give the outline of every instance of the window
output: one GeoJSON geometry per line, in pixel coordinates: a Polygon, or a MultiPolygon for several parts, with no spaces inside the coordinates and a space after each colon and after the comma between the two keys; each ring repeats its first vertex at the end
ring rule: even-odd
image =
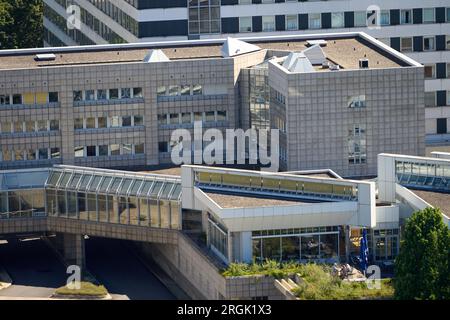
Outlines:
{"type": "Polygon", "coordinates": [[[190,95],[190,86],[188,85],[182,85],[181,88],[181,95],[184,96],[190,95]]]}
{"type": "Polygon", "coordinates": [[[85,93],[85,100],[88,101],[94,101],[95,99],[95,91],[93,90],[86,90],[85,93]]]}
{"type": "Polygon", "coordinates": [[[401,38],[401,46],[400,51],[404,52],[408,52],[412,51],[412,42],[413,42],[411,37],[406,37],[408,38],[401,38]]]}
{"type": "Polygon", "coordinates": [[[423,11],[423,23],[435,23],[435,9],[433,8],[424,8],[423,11]]]}
{"type": "Polygon", "coordinates": [[[446,8],[446,21],[449,22],[450,22],[450,8],[446,8]]]}
{"type": "Polygon", "coordinates": [[[9,105],[10,103],[10,96],[8,95],[0,95],[0,105],[9,105]]]}
{"type": "Polygon", "coordinates": [[[447,99],[447,103],[445,104],[448,106],[450,106],[450,91],[447,91],[446,95],[447,99]]]}
{"type": "Polygon", "coordinates": [[[14,131],[15,133],[19,133],[23,132],[23,122],[14,122],[14,131]]]}
{"type": "Polygon", "coordinates": [[[447,119],[445,118],[437,118],[436,121],[437,130],[437,134],[446,134],[447,132],[447,119]]]}
{"type": "Polygon", "coordinates": [[[121,91],[121,99],[127,99],[131,98],[131,89],[129,88],[122,88],[121,91]]]}
{"type": "Polygon", "coordinates": [[[428,107],[435,107],[436,105],[436,92],[425,92],[425,106],[428,107]]]}
{"type": "Polygon", "coordinates": [[[168,142],[159,142],[158,144],[158,148],[160,153],[167,153],[169,151],[168,148],[168,142]]]}
{"type": "Polygon", "coordinates": [[[59,129],[59,120],[50,120],[50,131],[58,131],[59,129]]]}
{"type": "Polygon", "coordinates": [[[14,94],[13,97],[13,105],[17,105],[22,104],[22,95],[20,94],[14,94]]]}
{"type": "Polygon", "coordinates": [[[193,95],[202,95],[203,93],[202,86],[200,85],[195,85],[193,88],[193,95]]]}
{"type": "Polygon", "coordinates": [[[380,25],[385,26],[390,25],[390,11],[388,10],[382,10],[380,14],[380,25]]]}
{"type": "Polygon", "coordinates": [[[108,156],[108,145],[100,145],[98,148],[98,155],[101,156],[108,156]]]}
{"type": "Polygon", "coordinates": [[[226,111],[217,111],[217,121],[226,121],[227,115],[226,116],[226,111]]]}
{"type": "Polygon", "coordinates": [[[286,15],[286,30],[298,30],[298,16],[296,15],[286,15]]]}
{"type": "Polygon", "coordinates": [[[157,90],[157,96],[165,96],[166,94],[166,87],[164,86],[159,86],[157,90]]]}
{"type": "Polygon", "coordinates": [[[425,77],[426,79],[430,79],[435,78],[436,74],[435,73],[435,64],[430,64],[432,65],[425,65],[424,68],[425,77]]]}
{"type": "Polygon", "coordinates": [[[263,16],[262,19],[262,31],[264,32],[268,32],[275,31],[275,16],[263,16]]]}
{"type": "Polygon", "coordinates": [[[25,131],[28,132],[35,132],[35,122],[33,121],[26,121],[25,124],[25,131]]]}
{"type": "Polygon", "coordinates": [[[96,146],[88,146],[87,145],[86,150],[87,157],[95,157],[96,155],[96,146]]]}
{"type": "Polygon", "coordinates": [[[81,118],[76,118],[74,121],[74,130],[79,130],[83,129],[83,119],[81,118]]]}
{"type": "Polygon", "coordinates": [[[95,123],[95,118],[91,117],[87,118],[86,119],[86,129],[92,129],[96,128],[95,123]]]}
{"type": "Polygon", "coordinates": [[[84,156],[84,147],[80,146],[74,148],[74,154],[75,158],[85,157],[84,156]]]}
{"type": "Polygon", "coordinates": [[[348,147],[349,149],[349,164],[361,164],[366,163],[366,145],[365,132],[365,128],[359,125],[354,125],[349,131],[348,147]]]}
{"type": "Polygon", "coordinates": [[[103,89],[99,89],[101,90],[97,90],[97,100],[106,100],[107,98],[107,91],[103,89]]]}
{"type": "Polygon", "coordinates": [[[130,116],[123,116],[122,119],[122,127],[130,127],[132,123],[132,117],[130,116]]]}
{"type": "Polygon", "coordinates": [[[450,35],[447,35],[446,38],[445,42],[446,40],[446,50],[450,50],[450,35]]]}
{"type": "Polygon", "coordinates": [[[190,0],[188,2],[189,34],[199,34],[216,33],[220,33],[220,0],[212,0],[208,1],[204,0],[199,1],[197,0],[190,0]]]}
{"type": "Polygon", "coordinates": [[[110,118],[110,127],[111,127],[115,128],[120,127],[121,123],[120,125],[120,117],[116,116],[114,116],[110,118]]]}
{"type": "Polygon", "coordinates": [[[167,115],[165,114],[161,115],[158,115],[158,124],[163,125],[164,125],[168,124],[167,119],[167,115]]]}
{"type": "Polygon", "coordinates": [[[357,96],[354,96],[350,97],[348,104],[348,107],[351,108],[361,108],[366,107],[366,99],[365,95],[361,95],[357,96]]]}
{"type": "Polygon", "coordinates": [[[170,122],[170,124],[179,124],[179,114],[177,113],[173,114],[170,114],[169,118],[170,122]]]}
{"type": "Polygon", "coordinates": [[[111,152],[111,156],[121,155],[120,154],[120,145],[118,144],[112,144],[110,147],[111,152]]]}
{"type": "Polygon", "coordinates": [[[239,4],[251,4],[252,2],[252,0],[239,0],[239,4]]]}
{"type": "Polygon", "coordinates": [[[48,149],[46,148],[41,148],[38,150],[38,154],[39,160],[47,160],[48,158],[48,149]]]}
{"type": "Polygon", "coordinates": [[[52,148],[50,149],[50,153],[51,159],[61,158],[60,157],[60,149],[58,148],[52,148]]]}
{"type": "Polygon", "coordinates": [[[354,23],[355,27],[363,27],[367,26],[367,15],[366,11],[358,11],[354,13],[354,23]]]}
{"type": "Polygon", "coordinates": [[[110,89],[109,92],[109,99],[113,100],[117,100],[119,97],[119,89],[110,89]]]}
{"type": "Polygon", "coordinates": [[[57,103],[59,99],[58,94],[58,92],[49,92],[48,97],[49,104],[50,103],[57,103]]]}
{"type": "Polygon", "coordinates": [[[0,122],[1,129],[1,133],[11,133],[12,129],[11,123],[9,122],[2,122],[1,124],[0,122]]]}
{"type": "Polygon", "coordinates": [[[180,94],[180,87],[178,86],[169,86],[169,96],[176,96],[180,94]]]}
{"type": "Polygon", "coordinates": [[[343,12],[339,12],[337,13],[333,13],[331,14],[331,18],[332,28],[343,28],[344,26],[344,14],[343,12]]]}
{"type": "Polygon", "coordinates": [[[36,150],[32,149],[30,149],[26,151],[27,155],[26,153],[27,160],[36,160],[36,150]]]}
{"type": "Polygon", "coordinates": [[[142,143],[140,144],[135,145],[135,149],[134,153],[137,154],[144,154],[144,144],[142,143]]]}
{"type": "Polygon", "coordinates": [[[98,123],[98,128],[107,128],[107,118],[105,117],[100,117],[97,119],[98,123]]]}
{"type": "Polygon", "coordinates": [[[37,131],[43,132],[41,131],[47,131],[47,121],[45,120],[38,120],[37,123],[37,131]]]}
{"type": "Polygon", "coordinates": [[[450,78],[450,63],[447,63],[446,68],[447,69],[446,72],[446,77],[449,78],[450,78]]]}
{"type": "Polygon", "coordinates": [[[321,14],[319,13],[313,13],[309,14],[309,28],[312,29],[320,29],[321,27],[321,14]]]}
{"type": "Polygon", "coordinates": [[[201,112],[194,112],[194,120],[195,122],[199,121],[203,121],[203,113],[201,112]]]}
{"type": "Polygon", "coordinates": [[[239,20],[239,32],[243,33],[244,32],[252,32],[252,17],[240,17],[239,20]]]}
{"type": "Polygon", "coordinates": [[[182,122],[183,124],[190,123],[191,123],[191,113],[187,112],[189,113],[182,113],[182,122]]]}
{"type": "Polygon", "coordinates": [[[435,50],[435,37],[433,36],[428,36],[423,38],[423,47],[424,51],[430,51],[435,50]]]}
{"type": "Polygon", "coordinates": [[[411,24],[412,22],[412,10],[410,9],[406,10],[401,10],[401,24],[411,24]]]}
{"type": "Polygon", "coordinates": [[[73,91],[73,101],[75,102],[84,100],[83,99],[82,91],[73,91]]]}
{"type": "Polygon", "coordinates": [[[215,115],[214,111],[207,111],[209,112],[205,112],[205,116],[206,122],[214,122],[215,120],[215,115]]]}
{"type": "Polygon", "coordinates": [[[135,115],[134,118],[134,126],[143,126],[143,116],[137,115],[135,115]]]}
{"type": "Polygon", "coordinates": [[[15,150],[14,153],[14,160],[16,161],[20,161],[24,160],[24,154],[22,150],[15,150]]]}
{"type": "Polygon", "coordinates": [[[142,98],[143,96],[143,92],[142,88],[133,88],[133,97],[136,98],[142,98]]]}

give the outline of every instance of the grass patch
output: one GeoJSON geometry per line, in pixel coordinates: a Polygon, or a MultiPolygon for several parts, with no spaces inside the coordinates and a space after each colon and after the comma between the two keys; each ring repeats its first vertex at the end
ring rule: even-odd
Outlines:
{"type": "Polygon", "coordinates": [[[341,300],[364,299],[392,299],[394,294],[393,284],[391,279],[385,279],[381,280],[381,289],[368,289],[366,282],[353,282],[343,281],[338,277],[331,274],[331,266],[323,264],[315,264],[283,263],[269,260],[261,264],[255,264],[236,263],[230,264],[228,268],[222,271],[222,275],[226,277],[262,275],[272,276],[277,279],[285,278],[293,274],[299,274],[304,281],[298,288],[294,290],[294,294],[300,299],[309,300],[341,300]]]}
{"type": "Polygon", "coordinates": [[[81,282],[81,287],[79,290],[75,289],[70,289],[66,286],[59,288],[55,291],[55,294],[65,296],[77,296],[100,297],[104,297],[109,293],[103,285],[96,285],[92,283],[88,282],[81,282]]]}

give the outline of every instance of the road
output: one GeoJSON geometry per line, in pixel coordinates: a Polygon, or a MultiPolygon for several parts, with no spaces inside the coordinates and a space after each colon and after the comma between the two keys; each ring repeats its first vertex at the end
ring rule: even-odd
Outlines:
{"type": "MultiPolygon", "coordinates": [[[[114,300],[149,300],[176,299],[169,291],[141,262],[130,250],[126,243],[116,240],[95,238],[86,240],[86,246],[87,266],[89,270],[108,290],[114,300]]],[[[64,266],[53,251],[40,239],[31,241],[11,241],[6,244],[0,244],[0,263],[13,279],[13,285],[6,289],[0,291],[0,300],[5,297],[42,298],[49,298],[56,288],[65,285],[67,277],[64,266]]]]}
{"type": "Polygon", "coordinates": [[[67,277],[65,268],[54,253],[47,246],[42,240],[34,240],[32,241],[11,241],[6,244],[0,244],[0,264],[6,269],[13,281],[13,285],[6,289],[0,291],[0,299],[5,296],[14,297],[47,298],[51,296],[56,288],[63,286],[66,282],[67,277]]]}
{"type": "Polygon", "coordinates": [[[87,266],[89,270],[108,290],[114,299],[149,300],[157,300],[176,299],[163,284],[140,262],[123,241],[108,239],[93,238],[86,241],[87,266]]]}

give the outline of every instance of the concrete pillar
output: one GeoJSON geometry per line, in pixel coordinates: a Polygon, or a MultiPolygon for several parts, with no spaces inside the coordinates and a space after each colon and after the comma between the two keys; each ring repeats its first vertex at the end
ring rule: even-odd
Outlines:
{"type": "Polygon", "coordinates": [[[347,263],[351,262],[350,261],[350,226],[346,225],[348,226],[345,226],[345,258],[347,263]]]}
{"type": "Polygon", "coordinates": [[[68,265],[78,265],[82,270],[85,266],[85,240],[83,235],[75,234],[71,234],[63,233],[63,256],[65,260],[68,265]]]}
{"type": "Polygon", "coordinates": [[[240,233],[241,237],[240,239],[241,251],[241,256],[242,262],[249,263],[251,263],[253,259],[253,255],[252,251],[253,249],[252,234],[251,230],[246,232],[242,232],[240,233]]]}

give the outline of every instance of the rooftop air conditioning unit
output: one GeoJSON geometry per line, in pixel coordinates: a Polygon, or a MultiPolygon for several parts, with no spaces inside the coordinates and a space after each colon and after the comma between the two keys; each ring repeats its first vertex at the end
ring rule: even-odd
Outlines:
{"type": "Polygon", "coordinates": [[[38,54],[35,56],[35,60],[38,61],[54,61],[56,59],[56,55],[54,54],[38,54]]]}
{"type": "Polygon", "coordinates": [[[324,61],[322,64],[322,68],[324,69],[328,69],[330,67],[330,63],[328,61],[324,61]]]}
{"type": "Polygon", "coordinates": [[[331,64],[330,62],[329,67],[329,69],[333,71],[337,71],[340,70],[340,66],[335,64],[331,64]]]}
{"type": "Polygon", "coordinates": [[[367,59],[360,59],[359,62],[359,68],[361,69],[365,69],[369,68],[369,60],[367,59]]]}

